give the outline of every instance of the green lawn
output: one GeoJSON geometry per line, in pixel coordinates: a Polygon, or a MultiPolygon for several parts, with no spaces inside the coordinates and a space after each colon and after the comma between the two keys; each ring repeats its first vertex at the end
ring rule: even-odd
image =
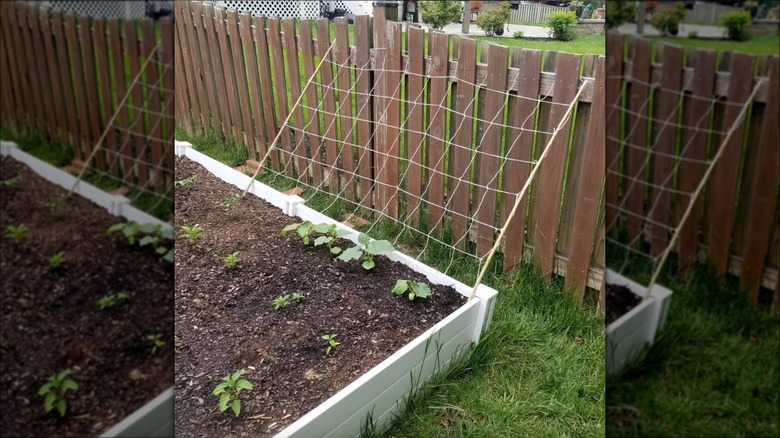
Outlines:
{"type": "Polygon", "coordinates": [[[703,48],[722,51],[735,51],[753,54],[780,54],[780,34],[774,35],[760,35],[752,36],[749,40],[742,42],[722,40],[693,39],[687,38],[663,37],[647,37],[654,42],[662,41],[685,47],[703,48]]]}
{"type": "Polygon", "coordinates": [[[559,51],[580,54],[599,54],[603,55],[605,52],[605,34],[597,35],[579,35],[572,41],[567,42],[550,40],[538,40],[516,39],[509,37],[488,37],[480,36],[474,38],[478,41],[485,40],[510,47],[518,47],[551,51],[559,51]]]}
{"type": "MultiPolygon", "coordinates": [[[[528,266],[513,275],[502,275],[501,260],[498,256],[484,281],[499,291],[491,331],[471,354],[467,361],[433,383],[414,397],[410,407],[391,430],[382,435],[388,437],[441,437],[462,436],[485,437],[527,436],[603,436],[605,432],[604,407],[604,319],[596,310],[579,306],[564,291],[560,280],[546,285],[528,266]]],[[[465,284],[474,284],[479,267],[474,258],[454,255],[445,246],[430,242],[420,260],[443,271],[453,262],[448,273],[465,284]]],[[[242,164],[246,158],[246,149],[223,143],[217,135],[193,136],[177,129],[177,139],[191,141],[199,151],[231,166],[242,164]]],[[[381,223],[371,231],[372,237],[392,239],[401,235],[399,247],[409,252],[420,246],[420,236],[402,232],[401,227],[393,223],[381,223]]],[[[355,207],[336,201],[328,193],[313,195],[306,204],[335,218],[355,207]]],[[[279,190],[295,186],[294,182],[284,177],[261,173],[257,178],[279,190]]]]}
{"type": "Polygon", "coordinates": [[[780,318],[767,316],[767,311],[754,309],[737,290],[736,282],[720,284],[709,275],[705,268],[699,267],[689,276],[666,277],[663,284],[670,285],[674,292],[666,326],[642,361],[629,368],[622,377],[609,379],[607,386],[607,436],[706,436],[710,437],[763,436],[780,436],[780,318]]]}

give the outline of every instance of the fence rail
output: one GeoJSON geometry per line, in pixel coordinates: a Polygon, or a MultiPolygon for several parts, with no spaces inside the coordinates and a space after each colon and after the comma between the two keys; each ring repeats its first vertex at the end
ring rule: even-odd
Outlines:
{"type": "Polygon", "coordinates": [[[153,19],[127,20],[81,17],[20,2],[2,2],[1,11],[2,43],[0,47],[0,85],[3,91],[1,125],[18,133],[44,133],[50,139],[70,146],[76,159],[84,160],[89,156],[117,110],[121,108],[121,114],[113,124],[118,132],[109,133],[103,147],[121,159],[121,166],[111,165],[101,152],[96,154],[95,166],[137,186],[146,187],[149,177],[155,178],[154,187],[160,193],[166,192],[172,184],[173,148],[174,76],[171,68],[162,68],[173,63],[173,22],[169,17],[159,20],[159,30],[153,19]],[[128,105],[118,106],[133,79],[138,75],[143,62],[156,45],[159,37],[162,41],[153,64],[159,68],[144,71],[128,105]],[[142,90],[160,91],[159,99],[141,95],[142,90]],[[156,110],[146,110],[146,99],[157,103],[156,110]],[[156,175],[146,169],[157,169],[156,175]]]}
{"type": "Polygon", "coordinates": [[[659,44],[652,60],[649,41],[638,37],[625,38],[619,34],[609,32],[607,40],[607,52],[623,53],[626,44],[628,56],[609,58],[607,141],[607,233],[612,237],[624,226],[628,243],[644,228],[643,240],[650,243],[654,252],[670,239],[669,227],[674,228],[688,205],[687,197],[675,195],[675,190],[690,194],[703,175],[707,160],[711,160],[743,105],[750,105],[749,118],[738,126],[705,187],[705,193],[682,230],[677,248],[678,268],[683,269],[695,262],[701,251],[706,253],[707,262],[717,277],[729,273],[740,277],[740,288],[756,300],[761,287],[774,291],[774,309],[780,312],[780,283],[777,278],[780,265],[780,210],[777,203],[780,190],[780,153],[776,115],[780,109],[780,57],[773,55],[756,56],[738,53],[719,53],[709,50],[688,48],[684,57],[681,47],[659,44]],[[650,159],[649,172],[632,177],[639,164],[650,159]],[[616,221],[617,210],[610,206],[623,205],[623,198],[628,216],[616,221]],[[677,179],[666,178],[676,162],[680,164],[677,179]],[[669,108],[675,108],[671,124],[663,121],[669,108]],[[624,124],[620,122],[617,107],[627,108],[624,124]],[[757,93],[751,102],[747,99],[757,85],[757,93]],[[624,85],[626,102],[621,104],[621,90],[624,85]],[[681,147],[675,149],[675,139],[679,139],[681,147]],[[645,228],[641,221],[653,221],[645,228]]]}
{"type": "Polygon", "coordinates": [[[511,9],[510,21],[515,21],[533,23],[544,23],[546,15],[558,12],[569,12],[569,7],[559,7],[535,3],[528,4],[519,4],[517,9],[511,9]]]}
{"type": "Polygon", "coordinates": [[[524,134],[520,126],[552,131],[564,113],[557,104],[568,104],[581,84],[585,88],[576,107],[576,125],[561,132],[521,211],[520,220],[511,222],[503,252],[507,270],[523,260],[532,260],[544,275],[555,273],[565,276],[567,288],[582,297],[586,287],[601,289],[604,259],[600,196],[604,170],[603,159],[603,56],[548,52],[542,64],[542,52],[484,44],[478,60],[475,40],[430,33],[431,54],[423,59],[424,29],[412,27],[402,35],[400,23],[385,22],[375,9],[372,28],[368,16],[356,16],[353,41],[348,45],[346,19],[335,19],[336,44],[329,60],[343,66],[337,69],[328,63],[308,90],[306,80],[330,45],[331,22],[323,18],[316,21],[254,17],[199,2],[177,2],[177,50],[184,65],[177,69],[179,111],[176,117],[194,131],[214,130],[246,147],[250,157],[262,157],[280,129],[290,131],[281,136],[282,155],[271,154],[269,165],[280,172],[285,169],[285,159],[309,161],[313,164],[299,176],[334,193],[343,189],[348,199],[377,206],[395,218],[419,201],[426,208],[409,220],[445,215],[455,236],[466,235],[477,242],[476,253],[490,248],[515,199],[497,196],[497,189],[519,191],[531,168],[519,161],[537,158],[550,134],[524,134]],[[427,102],[444,102],[446,117],[465,117],[466,129],[455,132],[460,120],[447,120],[434,109],[412,104],[422,92],[427,102]],[[332,122],[303,124],[320,98],[324,100],[324,117],[339,117],[341,131],[332,122]],[[298,108],[289,126],[279,126],[303,91],[305,100],[312,103],[305,114],[298,108]],[[398,147],[397,137],[402,144],[426,144],[426,153],[412,156],[409,148],[398,147]],[[399,179],[399,163],[412,163],[407,177],[399,179]],[[396,96],[382,85],[406,84],[396,96]],[[482,120],[497,120],[509,117],[507,124],[487,126],[482,120]],[[338,142],[353,149],[339,159],[338,142]],[[479,203],[476,197],[487,186],[487,202],[479,203]],[[518,148],[502,148],[502,137],[508,145],[518,137],[518,148]],[[399,101],[405,103],[405,117],[400,117],[399,101]],[[470,224],[478,216],[487,227],[470,224]],[[502,165],[511,149],[513,162],[502,165]],[[400,39],[406,37],[406,51],[401,51],[400,39]]]}

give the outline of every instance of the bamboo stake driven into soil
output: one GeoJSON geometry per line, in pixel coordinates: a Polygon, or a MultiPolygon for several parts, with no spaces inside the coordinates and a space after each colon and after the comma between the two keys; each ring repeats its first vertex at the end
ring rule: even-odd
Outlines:
{"type": "Polygon", "coordinates": [[[726,148],[725,146],[729,141],[731,137],[746,116],[751,103],[756,95],[762,82],[757,82],[752,92],[745,102],[735,121],[729,129],[725,137],[721,142],[720,147],[715,155],[696,189],[693,193],[686,209],[668,245],[664,251],[660,261],[656,267],[647,289],[648,293],[643,296],[643,301],[649,297],[649,292],[656,282],[666,261],[674,246],[685,223],[693,209],[697,199],[704,187],[709,177],[726,148]]]}
{"type": "Polygon", "coordinates": [[[295,102],[292,106],[285,120],[281,125],[278,133],[274,140],[270,144],[266,153],[262,159],[258,161],[258,166],[249,183],[241,195],[241,199],[245,196],[254,183],[256,178],[263,166],[263,164],[268,158],[284,132],[286,126],[295,112],[296,108],[301,102],[303,97],[317,74],[328,57],[335,44],[336,40],[334,39],[331,43],[328,49],[322,57],[317,67],[309,78],[306,85],[295,102]]]}
{"type": "Polygon", "coordinates": [[[548,141],[544,149],[542,154],[539,158],[521,190],[517,196],[513,207],[508,216],[504,225],[501,229],[497,238],[492,248],[488,254],[485,262],[477,278],[468,298],[469,302],[473,298],[479,285],[483,279],[490,264],[494,256],[497,251],[509,225],[517,213],[520,202],[541,166],[544,159],[549,153],[551,145],[571,115],[574,107],[584,89],[585,82],[583,82],[573,99],[568,106],[567,110],[548,141]]]}
{"type": "Polygon", "coordinates": [[[84,163],[73,185],[66,195],[67,199],[70,197],[81,180],[91,161],[101,147],[103,142],[113,126],[113,123],[125,103],[142,75],[145,71],[148,64],[153,58],[162,43],[158,41],[154,48],[148,55],[142,67],[141,67],[128,88],[123,98],[118,104],[114,113],[108,122],[101,136],[90,154],[84,163]]]}

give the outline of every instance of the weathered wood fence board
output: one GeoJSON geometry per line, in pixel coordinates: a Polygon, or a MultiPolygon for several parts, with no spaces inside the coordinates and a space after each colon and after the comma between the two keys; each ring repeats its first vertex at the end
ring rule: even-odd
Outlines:
{"type": "Polygon", "coordinates": [[[691,194],[699,184],[706,168],[729,132],[733,132],[700,197],[692,208],[692,215],[683,226],[677,248],[679,269],[685,269],[694,263],[700,250],[705,248],[708,266],[720,278],[728,272],[740,277],[740,288],[756,302],[761,286],[770,291],[777,289],[779,264],[776,247],[780,229],[778,206],[780,150],[777,145],[778,56],[757,56],[738,53],[720,53],[721,64],[716,66],[717,52],[703,49],[687,49],[687,65],[682,65],[683,49],[669,45],[658,51],[656,62],[650,63],[649,42],[640,38],[628,38],[611,33],[607,36],[608,52],[623,53],[623,44],[630,44],[629,59],[614,59],[609,62],[608,93],[607,156],[608,172],[606,186],[607,233],[616,240],[625,229],[625,244],[650,244],[649,253],[657,255],[663,250],[689,204],[691,194]],[[627,86],[628,112],[621,127],[619,106],[622,86],[627,86]],[[746,104],[751,109],[740,123],[735,122],[746,104]],[[651,96],[656,100],[655,109],[648,103],[651,96]],[[749,97],[757,87],[757,92],[750,102],[749,97]],[[648,137],[647,124],[653,131],[648,137]]]}
{"type": "Polygon", "coordinates": [[[596,147],[600,134],[594,126],[592,99],[604,99],[604,85],[596,85],[595,72],[603,69],[604,57],[548,53],[542,67],[542,52],[486,44],[478,63],[475,40],[432,32],[428,37],[429,50],[425,50],[425,29],[410,27],[405,36],[399,23],[388,20],[378,8],[371,24],[368,17],[356,17],[353,40],[349,42],[346,22],[337,19],[332,30],[326,19],[294,21],[262,18],[238,19],[237,30],[214,32],[234,24],[231,13],[209,4],[198,3],[176,8],[178,25],[193,28],[177,30],[182,36],[196,35],[197,43],[187,38],[189,54],[202,42],[218,41],[221,48],[243,47],[243,58],[212,51],[207,63],[203,54],[184,61],[201,64],[179,69],[187,75],[209,70],[226,72],[219,86],[247,94],[250,104],[236,106],[246,128],[251,121],[256,129],[233,132],[232,122],[198,125],[197,120],[207,120],[230,106],[212,99],[199,99],[200,108],[190,107],[193,130],[215,129],[227,139],[239,138],[263,151],[279,129],[285,130],[268,166],[298,179],[303,184],[319,187],[366,208],[414,226],[425,225],[431,232],[462,250],[478,256],[488,253],[521,187],[581,85],[575,127],[565,123],[539,180],[531,185],[531,196],[525,196],[502,250],[506,251],[505,268],[510,269],[536,252],[543,254],[543,271],[566,276],[569,263],[580,272],[568,287],[581,297],[585,287],[600,290],[603,265],[603,252],[597,250],[603,163],[601,171],[591,169],[600,159],[584,149],[586,144],[596,147]],[[335,29],[335,45],[309,89],[302,89],[333,41],[330,31],[335,29]],[[590,219],[586,224],[572,218],[580,209],[590,219]],[[302,107],[291,107],[303,92],[302,107]],[[295,112],[286,126],[280,125],[291,111],[295,112]],[[575,164],[566,166],[570,154],[576,155],[575,164]],[[534,223],[545,229],[535,239],[536,229],[534,223]],[[256,126],[262,122],[265,134],[261,136],[256,126]],[[256,60],[245,50],[255,47],[256,60]],[[247,72],[231,78],[227,72],[247,72]],[[230,79],[250,84],[229,84],[230,79]],[[564,210],[566,219],[558,220],[564,210]]]}

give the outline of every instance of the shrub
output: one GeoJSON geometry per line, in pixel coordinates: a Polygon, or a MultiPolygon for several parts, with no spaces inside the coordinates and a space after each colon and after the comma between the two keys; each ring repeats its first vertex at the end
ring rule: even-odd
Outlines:
{"type": "Polygon", "coordinates": [[[546,16],[545,21],[545,26],[550,28],[550,34],[554,39],[562,41],[571,41],[575,36],[573,30],[577,23],[577,18],[574,12],[556,12],[546,16]]]}
{"type": "Polygon", "coordinates": [[[749,34],[747,30],[751,23],[751,19],[749,11],[744,11],[742,12],[733,12],[725,14],[721,17],[722,24],[726,29],[728,39],[739,41],[743,41],[749,39],[749,34]]]}
{"type": "Polygon", "coordinates": [[[698,33],[695,31],[691,31],[693,32],[689,32],[687,36],[688,36],[689,39],[694,39],[698,38],[698,33]]]}
{"type": "Polygon", "coordinates": [[[524,37],[524,33],[521,31],[517,31],[513,33],[513,38],[516,39],[521,39],[524,37]]]}
{"type": "Polygon", "coordinates": [[[502,35],[504,24],[508,21],[510,14],[510,7],[508,2],[501,2],[498,6],[490,10],[480,13],[476,22],[477,26],[484,31],[487,36],[492,36],[496,34],[502,35]]]}
{"type": "Polygon", "coordinates": [[[658,30],[663,35],[677,35],[679,28],[679,24],[684,16],[684,2],[676,2],[674,5],[661,9],[654,13],[650,18],[650,24],[658,30]]]}
{"type": "Polygon", "coordinates": [[[461,1],[451,0],[440,0],[438,1],[423,1],[419,3],[419,15],[421,20],[426,24],[435,29],[441,29],[446,25],[455,21],[462,15],[461,1]]]}
{"type": "Polygon", "coordinates": [[[605,6],[606,10],[606,17],[605,19],[607,27],[611,28],[615,28],[631,20],[635,16],[636,11],[634,2],[624,1],[617,1],[611,2],[605,6]]]}

